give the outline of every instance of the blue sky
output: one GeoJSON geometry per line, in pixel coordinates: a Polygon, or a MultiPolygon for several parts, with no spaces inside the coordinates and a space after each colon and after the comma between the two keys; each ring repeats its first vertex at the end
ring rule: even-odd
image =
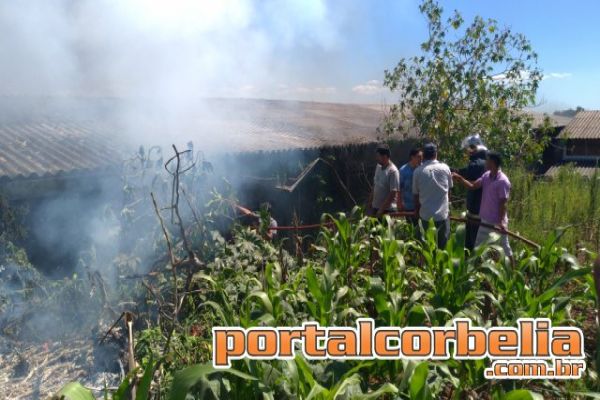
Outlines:
{"type": "Polygon", "coordinates": [[[542,82],[540,93],[541,100],[560,107],[581,105],[586,108],[600,108],[600,2],[592,0],[574,1],[493,1],[479,2],[462,0],[447,2],[447,6],[464,10],[465,16],[481,15],[490,16],[523,33],[530,39],[539,56],[539,64],[550,77],[542,82]],[[473,7],[477,4],[482,4],[478,7],[473,7]]]}
{"type": "MultiPolygon", "coordinates": [[[[425,20],[418,12],[418,2],[410,0],[381,0],[377,1],[352,1],[328,3],[328,12],[335,14],[343,13],[344,19],[338,26],[339,34],[337,43],[330,48],[311,48],[306,52],[314,58],[307,57],[302,48],[290,48],[290,62],[297,64],[299,83],[309,87],[331,87],[329,94],[312,94],[312,98],[359,102],[378,102],[387,97],[378,85],[382,78],[384,69],[393,67],[400,57],[418,54],[420,44],[426,37],[425,20]],[[315,63],[315,59],[328,61],[315,63]]],[[[502,1],[447,0],[440,2],[447,13],[457,8],[468,22],[476,15],[494,19],[518,32],[524,33],[531,41],[539,56],[539,65],[546,75],[539,91],[539,108],[545,110],[580,106],[600,109],[600,1],[591,0],[571,2],[551,0],[547,1],[506,0],[502,1]]]]}

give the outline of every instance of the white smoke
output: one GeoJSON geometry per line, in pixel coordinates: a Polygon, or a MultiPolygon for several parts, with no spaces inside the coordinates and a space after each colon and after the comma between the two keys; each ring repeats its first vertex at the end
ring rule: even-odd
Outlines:
{"type": "MultiPolygon", "coordinates": [[[[329,3],[324,0],[218,0],[27,0],[29,1],[0,1],[0,95],[37,96],[61,96],[65,98],[89,98],[108,97],[127,99],[127,107],[117,107],[117,115],[111,115],[124,125],[121,133],[135,143],[149,139],[148,125],[157,127],[155,136],[168,135],[163,142],[176,141],[184,144],[189,138],[172,136],[190,132],[190,120],[197,117],[202,108],[200,99],[214,97],[292,98],[302,100],[327,100],[336,95],[336,87],[318,82],[307,84],[297,66],[286,57],[291,53],[324,54],[334,51],[343,39],[342,26],[348,17],[343,4],[329,3]]],[[[317,66],[324,61],[315,58],[314,62],[317,66]]],[[[310,71],[304,75],[315,77],[310,71]]]]}
{"type": "Polygon", "coordinates": [[[243,94],[243,87],[287,84],[288,80],[277,51],[295,46],[319,47],[329,49],[335,46],[339,38],[338,25],[339,13],[332,14],[323,0],[254,1],[250,0],[80,0],[30,0],[24,2],[6,1],[0,2],[0,77],[3,94],[53,95],[57,94],[160,97],[168,99],[203,95],[216,96],[234,93],[243,94]]]}

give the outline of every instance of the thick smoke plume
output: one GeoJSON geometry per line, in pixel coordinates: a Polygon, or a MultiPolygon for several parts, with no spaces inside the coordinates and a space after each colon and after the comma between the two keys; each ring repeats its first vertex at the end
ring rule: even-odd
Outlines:
{"type": "MultiPolygon", "coordinates": [[[[328,5],[324,0],[253,1],[249,0],[204,1],[200,0],[30,0],[28,1],[0,1],[0,94],[14,96],[93,97],[127,99],[118,106],[111,117],[118,119],[125,134],[134,143],[189,131],[188,123],[202,111],[202,97],[267,97],[309,99],[316,94],[322,99],[335,89],[331,87],[306,87],[302,85],[303,77],[311,72],[302,72],[289,57],[293,54],[320,55],[333,51],[343,38],[339,31],[346,20],[348,7],[328,5]],[[148,127],[161,124],[150,136],[148,127]],[[151,115],[157,120],[148,122],[151,115]]],[[[315,67],[322,61],[315,58],[315,67]]],[[[99,112],[91,107],[88,112],[99,112]]]]}
{"type": "MultiPolygon", "coordinates": [[[[224,145],[223,151],[233,150],[228,133],[235,134],[235,141],[248,140],[231,126],[230,132],[213,128],[226,126],[232,118],[232,106],[225,110],[209,98],[232,97],[255,97],[309,99],[316,94],[321,101],[336,90],[314,80],[314,72],[327,65],[331,70],[331,60],[318,56],[335,54],[336,47],[345,40],[341,33],[353,8],[347,2],[334,4],[321,0],[218,0],[30,0],[0,2],[0,124],[50,117],[65,121],[91,121],[99,127],[106,125],[125,155],[139,146],[163,145],[165,158],[171,156],[169,144],[176,143],[181,150],[192,140],[197,150],[224,145]],[[300,58],[314,59],[314,65],[307,72],[295,62],[300,58]]],[[[87,270],[76,265],[93,266],[112,279],[116,275],[106,267],[122,249],[114,216],[105,210],[111,207],[114,214],[124,205],[118,176],[116,182],[98,184],[93,191],[82,191],[83,182],[74,181],[58,194],[35,200],[27,220],[32,261],[37,265],[43,264],[50,277],[59,279],[77,270],[82,277],[87,270]],[[93,257],[81,255],[92,250],[93,257]]],[[[244,120],[264,118],[264,110],[245,110],[244,120]]],[[[51,313],[43,325],[61,327],[61,320],[51,313]]]]}

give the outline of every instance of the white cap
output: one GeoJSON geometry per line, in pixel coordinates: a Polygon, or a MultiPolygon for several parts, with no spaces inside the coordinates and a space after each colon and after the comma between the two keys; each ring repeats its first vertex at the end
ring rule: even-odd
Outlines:
{"type": "Polygon", "coordinates": [[[484,147],[485,147],[481,138],[479,134],[473,134],[469,136],[468,136],[462,141],[461,146],[464,150],[471,146],[484,147]]]}

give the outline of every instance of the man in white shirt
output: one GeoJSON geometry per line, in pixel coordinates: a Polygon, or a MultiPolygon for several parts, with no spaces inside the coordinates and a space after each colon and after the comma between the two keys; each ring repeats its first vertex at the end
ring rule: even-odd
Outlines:
{"type": "Polygon", "coordinates": [[[413,193],[415,197],[415,203],[416,211],[419,216],[423,229],[427,230],[432,220],[437,230],[437,240],[438,248],[445,248],[450,233],[449,214],[449,194],[453,185],[451,169],[447,165],[437,160],[437,146],[433,143],[428,143],[423,148],[423,156],[424,162],[414,171],[413,180],[413,193]]]}
{"type": "Polygon", "coordinates": [[[388,146],[384,144],[378,146],[376,150],[376,160],[377,164],[375,172],[373,190],[369,199],[368,205],[370,209],[368,214],[380,217],[385,213],[393,212],[397,210],[397,199],[399,191],[399,170],[390,159],[390,150],[388,146]]]}

